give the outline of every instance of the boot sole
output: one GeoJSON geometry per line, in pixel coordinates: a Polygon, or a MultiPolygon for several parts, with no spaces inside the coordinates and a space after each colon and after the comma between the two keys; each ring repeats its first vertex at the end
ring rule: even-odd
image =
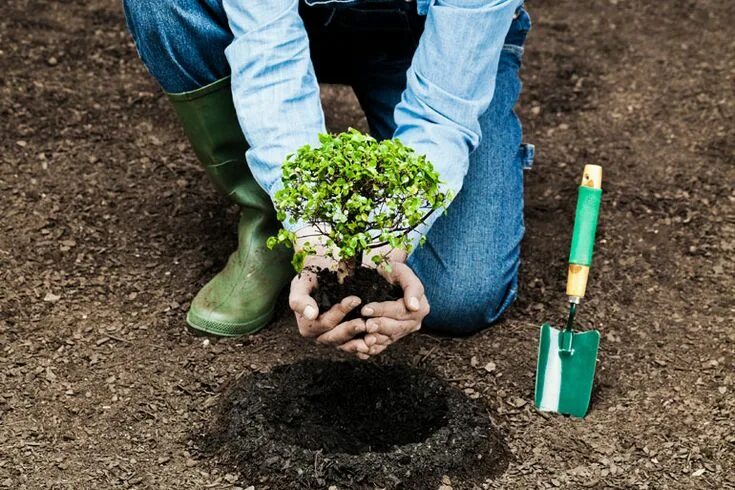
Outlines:
{"type": "Polygon", "coordinates": [[[211,335],[223,337],[237,337],[256,333],[268,324],[274,315],[275,309],[275,304],[268,312],[254,319],[244,323],[232,323],[216,322],[204,319],[192,313],[191,310],[187,313],[186,320],[190,331],[197,335],[211,335]]]}

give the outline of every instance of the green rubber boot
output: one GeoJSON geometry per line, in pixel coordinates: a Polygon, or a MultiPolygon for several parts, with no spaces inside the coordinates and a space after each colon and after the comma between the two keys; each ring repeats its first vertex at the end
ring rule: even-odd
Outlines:
{"type": "Polygon", "coordinates": [[[215,186],[242,209],[238,229],[238,248],[230,257],[224,269],[205,285],[193,300],[186,319],[189,326],[197,332],[222,336],[239,336],[256,332],[268,323],[273,315],[277,297],[294,273],[290,263],[292,252],[283,246],[270,251],[266,246],[267,238],[277,233],[280,226],[276,219],[271,200],[253,178],[245,160],[247,145],[238,123],[232,99],[229,77],[191,92],[168,94],[196,154],[215,186]]]}

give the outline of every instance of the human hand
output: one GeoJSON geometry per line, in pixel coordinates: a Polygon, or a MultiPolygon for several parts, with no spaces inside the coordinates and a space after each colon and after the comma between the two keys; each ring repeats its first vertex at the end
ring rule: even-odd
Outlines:
{"type": "Polygon", "coordinates": [[[318,285],[316,271],[331,265],[331,260],[323,257],[312,256],[306,259],[304,270],[292,280],[289,298],[289,305],[295,314],[299,331],[302,336],[315,339],[317,343],[333,346],[343,351],[353,354],[360,359],[365,360],[369,358],[368,352],[369,348],[364,338],[354,338],[366,331],[365,319],[360,318],[343,322],[344,317],[362,302],[359,297],[353,296],[345,298],[325,312],[320,314],[318,306],[311,294],[318,285]]]}
{"type": "Polygon", "coordinates": [[[429,303],[424,293],[424,287],[420,280],[414,273],[409,266],[402,261],[390,260],[390,272],[381,266],[378,271],[392,284],[399,284],[404,292],[403,298],[399,300],[376,303],[370,303],[363,306],[361,312],[364,317],[370,317],[365,323],[367,333],[364,338],[364,342],[369,349],[367,353],[371,356],[379,354],[394,342],[420,329],[423,319],[429,314],[430,308],[429,303]]]}

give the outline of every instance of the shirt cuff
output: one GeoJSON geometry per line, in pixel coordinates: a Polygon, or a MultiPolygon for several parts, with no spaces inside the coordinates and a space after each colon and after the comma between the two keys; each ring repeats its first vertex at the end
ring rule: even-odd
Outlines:
{"type": "MultiPolygon", "coordinates": [[[[407,126],[398,129],[395,135],[405,145],[413,149],[419,155],[424,155],[438,173],[441,181],[440,188],[443,193],[452,193],[452,200],[460,193],[469,164],[469,150],[461,138],[454,137],[442,127],[429,124],[424,121],[418,124],[426,127],[417,127],[407,126]]],[[[411,254],[418,247],[421,236],[427,235],[434,222],[444,213],[445,209],[437,209],[420,225],[410,232],[409,237],[412,247],[411,254]]],[[[451,200],[448,204],[448,209],[451,209],[451,200]]]]}

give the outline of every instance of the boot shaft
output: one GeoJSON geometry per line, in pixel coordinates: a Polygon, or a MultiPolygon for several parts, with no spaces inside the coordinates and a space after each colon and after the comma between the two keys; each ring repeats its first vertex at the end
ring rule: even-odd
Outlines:
{"type": "Polygon", "coordinates": [[[270,215],[274,214],[273,207],[269,197],[255,181],[246,162],[245,155],[248,145],[241,131],[233,102],[229,76],[194,91],[167,95],[180,119],[183,129],[191,144],[196,155],[213,183],[219,191],[244,209],[251,208],[270,215]]]}

